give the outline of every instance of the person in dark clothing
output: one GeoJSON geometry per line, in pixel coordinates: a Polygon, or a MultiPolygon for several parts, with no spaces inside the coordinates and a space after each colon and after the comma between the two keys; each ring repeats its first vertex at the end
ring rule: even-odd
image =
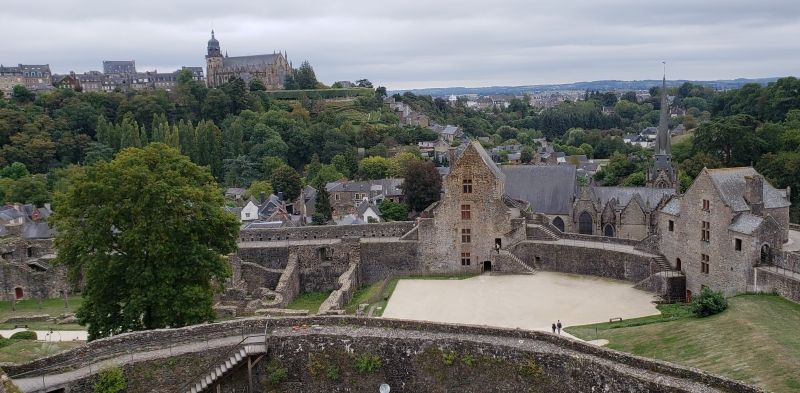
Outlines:
{"type": "Polygon", "coordinates": [[[554,322],[552,325],[552,331],[554,335],[556,332],[556,325],[554,322]]]}
{"type": "Polygon", "coordinates": [[[559,319],[556,325],[559,336],[561,333],[562,325],[560,321],[559,319]]]}

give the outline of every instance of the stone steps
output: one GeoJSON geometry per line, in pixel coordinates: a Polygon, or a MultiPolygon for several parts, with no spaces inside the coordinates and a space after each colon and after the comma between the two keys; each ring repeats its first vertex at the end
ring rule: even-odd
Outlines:
{"type": "Polygon", "coordinates": [[[527,224],[527,240],[556,241],[560,239],[558,235],[544,225],[534,224],[527,224]]]}
{"type": "Polygon", "coordinates": [[[526,274],[535,275],[538,271],[538,269],[534,268],[532,268],[525,263],[520,259],[510,252],[506,250],[501,250],[499,255],[504,255],[518,264],[522,267],[528,272],[524,274],[526,274]]]}
{"type": "Polygon", "coordinates": [[[252,337],[248,338],[243,342],[243,346],[237,351],[214,368],[206,375],[202,377],[191,387],[183,391],[185,393],[201,393],[214,386],[215,382],[225,377],[228,373],[233,371],[241,363],[247,360],[249,356],[265,354],[267,351],[267,346],[263,336],[261,337],[252,337]]]}

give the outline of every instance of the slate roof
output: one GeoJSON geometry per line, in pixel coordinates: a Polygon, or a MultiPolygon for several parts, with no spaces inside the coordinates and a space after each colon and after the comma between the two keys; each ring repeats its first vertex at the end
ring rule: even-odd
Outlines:
{"type": "Polygon", "coordinates": [[[266,55],[253,55],[247,56],[227,57],[223,59],[223,67],[239,67],[256,66],[264,64],[269,65],[274,64],[277,54],[270,54],[266,55]]]}
{"type": "MultiPolygon", "coordinates": [[[[712,169],[708,171],[714,185],[720,193],[725,204],[730,207],[733,212],[747,211],[751,209],[744,199],[745,177],[747,175],[753,176],[759,174],[753,167],[740,167],[734,168],[712,169]]],[[[773,187],[765,180],[763,183],[763,199],[765,208],[780,208],[790,206],[790,202],[785,199],[785,195],[773,187]]]]}
{"type": "Polygon", "coordinates": [[[661,210],[661,212],[675,216],[679,216],[680,214],[680,199],[678,198],[672,198],[661,210]]]}
{"type": "Polygon", "coordinates": [[[731,224],[728,228],[729,230],[737,232],[748,235],[751,235],[764,222],[764,218],[746,213],[742,213],[734,217],[731,224]]]}
{"type": "Polygon", "coordinates": [[[443,130],[440,132],[443,134],[455,135],[458,130],[458,127],[449,125],[447,126],[445,126],[443,130]]]}
{"type": "Polygon", "coordinates": [[[304,204],[308,204],[311,201],[315,200],[318,191],[314,188],[310,186],[306,186],[306,187],[303,191],[302,195],[304,204]]]}
{"type": "Polygon", "coordinates": [[[652,212],[662,200],[676,193],[674,189],[666,189],[643,187],[606,187],[590,186],[589,192],[592,197],[592,201],[596,203],[600,200],[600,206],[597,206],[598,210],[604,208],[607,203],[614,199],[620,207],[624,208],[629,204],[631,200],[636,199],[637,203],[645,210],[648,200],[652,212]]]}
{"type": "Polygon", "coordinates": [[[656,127],[646,127],[641,133],[641,135],[657,135],[658,131],[658,128],[656,127]]]}
{"type": "Polygon", "coordinates": [[[103,61],[103,69],[105,74],[135,74],[136,72],[135,61],[103,61]]]}
{"type": "Polygon", "coordinates": [[[225,193],[226,196],[243,196],[247,192],[245,189],[241,188],[228,188],[225,193]]]}
{"type": "Polygon", "coordinates": [[[8,221],[19,218],[25,216],[25,214],[19,211],[18,211],[12,207],[8,207],[4,208],[0,208],[0,219],[2,219],[6,221],[8,221]]]}
{"type": "Polygon", "coordinates": [[[360,219],[353,214],[348,214],[348,215],[341,219],[342,220],[337,220],[335,221],[337,225],[350,225],[367,224],[367,222],[363,220],[360,219]]]}
{"type": "Polygon", "coordinates": [[[569,214],[571,199],[577,195],[576,170],[575,166],[536,166],[526,165],[524,166],[503,166],[502,171],[505,175],[505,193],[512,198],[528,201],[533,212],[548,214],[569,214]]]}
{"type": "Polygon", "coordinates": [[[27,223],[23,225],[22,234],[24,238],[35,239],[52,238],[55,232],[54,230],[49,227],[47,223],[40,222],[38,223],[27,223]]]}

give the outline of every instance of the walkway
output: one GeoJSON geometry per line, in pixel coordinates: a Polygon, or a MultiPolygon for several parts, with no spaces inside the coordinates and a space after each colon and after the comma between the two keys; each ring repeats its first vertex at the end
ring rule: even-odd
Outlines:
{"type": "Polygon", "coordinates": [[[769,273],[777,274],[782,276],[800,281],[800,273],[790,270],[774,266],[757,266],[757,270],[771,272],[769,273]]]}
{"type": "Polygon", "coordinates": [[[560,239],[555,241],[545,240],[524,240],[520,243],[528,242],[529,243],[554,244],[579,247],[609,250],[627,253],[642,256],[655,258],[660,256],[633,249],[634,246],[610,243],[565,239],[560,239]]]}
{"type": "Polygon", "coordinates": [[[800,251],[800,231],[792,230],[788,230],[788,241],[782,245],[782,251],[800,251]]]}
{"type": "MultiPolygon", "coordinates": [[[[263,241],[252,241],[238,242],[239,248],[269,248],[295,246],[303,246],[312,245],[323,246],[342,243],[340,238],[326,238],[324,239],[283,240],[263,241]]],[[[363,237],[359,239],[361,243],[382,243],[399,242],[400,237],[363,237]]]]}
{"type": "Polygon", "coordinates": [[[104,360],[91,365],[73,371],[52,375],[45,375],[31,376],[19,379],[12,380],[22,391],[27,393],[40,392],[43,388],[57,386],[89,375],[106,365],[113,365],[117,366],[144,361],[166,358],[187,353],[192,353],[214,348],[218,348],[229,347],[241,341],[242,337],[238,335],[234,336],[200,342],[195,342],[164,349],[145,352],[132,353],[104,360]]]}

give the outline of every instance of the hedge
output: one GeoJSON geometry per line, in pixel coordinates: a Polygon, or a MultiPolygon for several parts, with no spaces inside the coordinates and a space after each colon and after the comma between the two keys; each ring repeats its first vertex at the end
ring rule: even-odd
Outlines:
{"type": "Polygon", "coordinates": [[[23,332],[18,332],[13,334],[10,338],[11,339],[24,340],[37,340],[38,338],[36,332],[32,331],[21,331],[23,332]]]}
{"type": "Polygon", "coordinates": [[[368,96],[374,94],[374,89],[368,88],[343,88],[339,89],[324,89],[302,90],[289,90],[267,91],[263,93],[275,99],[282,100],[295,100],[299,99],[301,93],[305,94],[308,99],[322,99],[341,98],[363,96],[368,96]]]}

